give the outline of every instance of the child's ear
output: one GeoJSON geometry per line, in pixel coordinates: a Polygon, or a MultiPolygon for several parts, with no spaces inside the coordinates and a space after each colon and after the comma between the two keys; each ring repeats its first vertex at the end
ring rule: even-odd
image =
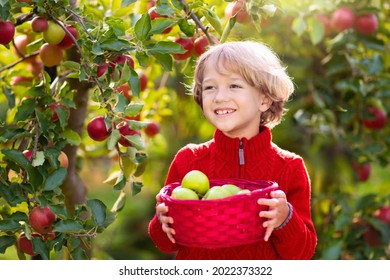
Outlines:
{"type": "Polygon", "coordinates": [[[272,103],[272,99],[265,95],[262,95],[261,97],[259,110],[262,112],[264,112],[268,110],[271,107],[272,103]]]}

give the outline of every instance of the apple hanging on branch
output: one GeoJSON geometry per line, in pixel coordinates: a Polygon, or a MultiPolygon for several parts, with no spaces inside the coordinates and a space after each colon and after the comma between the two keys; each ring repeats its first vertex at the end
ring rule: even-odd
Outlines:
{"type": "Polygon", "coordinates": [[[13,23],[9,21],[4,21],[0,20],[0,44],[5,45],[9,44],[12,40],[15,34],[15,27],[13,23]]]}

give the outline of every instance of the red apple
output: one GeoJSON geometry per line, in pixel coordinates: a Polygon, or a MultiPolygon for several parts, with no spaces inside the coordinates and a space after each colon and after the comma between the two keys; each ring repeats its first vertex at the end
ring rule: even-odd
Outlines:
{"type": "Polygon", "coordinates": [[[23,153],[28,160],[30,161],[32,157],[33,151],[31,150],[24,150],[23,153]]]}
{"type": "Polygon", "coordinates": [[[108,63],[104,63],[104,64],[98,66],[97,69],[97,76],[98,78],[104,75],[108,69],[109,64],[108,63]]]}
{"type": "Polygon", "coordinates": [[[129,66],[132,68],[134,68],[135,64],[133,58],[131,56],[124,54],[123,55],[119,55],[115,56],[111,63],[110,63],[114,68],[116,64],[119,64],[124,65],[127,60],[129,66]]]}
{"type": "Polygon", "coordinates": [[[358,181],[362,182],[367,181],[370,176],[371,170],[371,166],[369,162],[368,162],[361,164],[355,162],[351,164],[353,165],[352,166],[355,171],[357,175],[358,181]]]}
{"type": "Polygon", "coordinates": [[[381,242],[381,236],[379,231],[373,227],[371,226],[370,226],[364,231],[363,236],[363,237],[365,241],[368,245],[372,247],[376,247],[380,246],[381,242]]]}
{"type": "Polygon", "coordinates": [[[355,16],[353,11],[349,8],[345,7],[341,7],[341,8],[336,9],[333,13],[331,17],[331,27],[336,30],[336,31],[341,32],[349,28],[353,27],[355,20],[355,16]]]}
{"type": "MultiPolygon", "coordinates": [[[[156,6],[151,7],[148,11],[148,15],[149,14],[151,20],[155,20],[153,19],[164,17],[162,18],[167,18],[167,16],[158,14],[156,11],[156,6]]],[[[172,27],[169,27],[167,28],[161,33],[165,34],[169,33],[172,29],[172,27]]]]}
{"type": "Polygon", "coordinates": [[[229,2],[225,8],[225,16],[228,20],[229,19],[233,17],[236,16],[236,21],[240,23],[245,23],[249,21],[249,16],[246,10],[245,4],[243,0],[239,0],[237,1],[229,2]]]}
{"type": "Polygon", "coordinates": [[[368,113],[373,117],[361,119],[364,126],[370,129],[376,130],[380,130],[386,127],[387,121],[387,115],[385,111],[377,107],[372,106],[367,108],[368,113]]]}
{"type": "Polygon", "coordinates": [[[194,43],[192,39],[188,38],[178,38],[174,41],[180,45],[187,51],[181,54],[177,53],[173,54],[174,58],[177,60],[184,60],[191,56],[193,52],[194,47],[194,43]]]}
{"type": "Polygon", "coordinates": [[[130,102],[132,95],[132,93],[130,87],[128,83],[125,83],[116,88],[114,89],[116,90],[120,93],[124,95],[130,102]]]}
{"type": "Polygon", "coordinates": [[[43,234],[47,233],[52,231],[52,223],[56,220],[56,216],[55,215],[50,209],[48,206],[46,206],[42,208],[37,206],[32,209],[29,215],[29,221],[32,228],[37,232],[43,234]]]}
{"type": "Polygon", "coordinates": [[[157,122],[153,121],[151,122],[145,127],[145,131],[146,135],[150,136],[148,137],[153,137],[160,132],[160,126],[157,122]]]}
{"type": "Polygon", "coordinates": [[[89,122],[87,126],[87,132],[90,138],[96,141],[102,141],[109,137],[111,133],[111,127],[107,128],[106,124],[103,117],[101,116],[97,116],[92,119],[89,122]]]}
{"type": "MultiPolygon", "coordinates": [[[[134,69],[135,65],[135,63],[132,57],[128,55],[124,54],[120,55],[114,55],[109,63],[109,67],[111,67],[113,71],[112,72],[111,77],[112,79],[113,75],[115,69],[118,64],[123,66],[126,62],[126,60],[129,66],[130,67],[134,69]]],[[[121,70],[119,70],[119,74],[121,77],[121,70]]]]}
{"type": "Polygon", "coordinates": [[[56,45],[51,44],[47,43],[45,43],[40,47],[39,51],[39,55],[42,61],[45,66],[50,67],[58,65],[62,62],[63,52],[61,48],[56,45]]]}
{"type": "Polygon", "coordinates": [[[0,44],[6,45],[10,43],[12,40],[15,34],[15,27],[13,23],[9,21],[4,21],[0,20],[0,44]]]}
{"type": "Polygon", "coordinates": [[[49,107],[51,110],[52,111],[51,122],[55,122],[59,120],[59,118],[57,112],[56,113],[56,108],[61,108],[66,110],[68,114],[67,115],[69,120],[70,113],[70,109],[61,104],[57,103],[53,103],[49,105],[49,107]]]}
{"type": "Polygon", "coordinates": [[[385,206],[381,208],[380,208],[377,214],[377,218],[382,221],[390,225],[390,206],[385,206]]]}
{"type": "MultiPolygon", "coordinates": [[[[32,256],[37,256],[38,254],[34,252],[33,247],[32,241],[30,240],[26,237],[24,232],[20,234],[17,239],[17,245],[20,250],[25,253],[32,256]]],[[[40,235],[36,233],[31,234],[31,238],[40,238],[40,235]]]]}
{"type": "Polygon", "coordinates": [[[31,85],[31,83],[33,79],[32,77],[19,76],[15,76],[11,78],[11,84],[12,86],[21,85],[31,85]]]}
{"type": "MultiPolygon", "coordinates": [[[[195,39],[194,44],[194,51],[197,56],[199,56],[205,52],[210,44],[209,40],[208,40],[207,36],[204,35],[195,39]]],[[[215,44],[219,43],[218,39],[214,38],[216,37],[211,36],[212,39],[215,44]]]]}
{"type": "Polygon", "coordinates": [[[135,116],[125,116],[124,118],[128,120],[131,120],[140,121],[141,117],[139,114],[135,116]]]}
{"type": "Polygon", "coordinates": [[[378,19],[375,13],[369,13],[357,17],[356,21],[355,22],[355,28],[357,32],[358,33],[364,35],[368,35],[376,32],[378,28],[378,19]]]}
{"type": "MultiPolygon", "coordinates": [[[[75,44],[71,37],[66,33],[63,39],[58,45],[60,48],[64,49],[68,49],[75,45],[75,44]]],[[[68,25],[67,24],[66,28],[77,41],[78,37],[78,33],[77,29],[74,26],[68,25]]]]}
{"type": "Polygon", "coordinates": [[[119,140],[118,142],[122,145],[127,147],[132,146],[131,142],[127,140],[124,136],[139,135],[140,135],[140,132],[136,130],[131,129],[127,121],[122,121],[118,123],[116,127],[119,131],[122,136],[119,140]]]}
{"type": "Polygon", "coordinates": [[[34,60],[36,61],[30,62],[27,66],[27,70],[36,78],[41,78],[44,67],[42,62],[38,60],[34,60]]]}
{"type": "Polygon", "coordinates": [[[31,27],[34,32],[41,32],[45,31],[48,27],[48,22],[45,18],[38,16],[36,18],[35,16],[31,22],[31,27]]]}
{"type": "Polygon", "coordinates": [[[140,90],[141,92],[145,90],[147,86],[148,80],[148,78],[144,71],[139,71],[138,76],[139,74],[140,84],[140,90]]]}
{"type": "Polygon", "coordinates": [[[58,158],[61,167],[68,168],[69,164],[69,160],[67,154],[66,156],[65,152],[61,151],[61,152],[58,158]]]}

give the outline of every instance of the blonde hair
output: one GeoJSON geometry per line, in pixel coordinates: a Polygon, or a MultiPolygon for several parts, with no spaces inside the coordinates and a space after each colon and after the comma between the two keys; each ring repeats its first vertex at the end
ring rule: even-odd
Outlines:
{"type": "Polygon", "coordinates": [[[286,111],[284,105],[294,91],[294,86],[292,80],[288,75],[278,56],[268,47],[262,43],[251,41],[238,41],[236,42],[228,42],[213,46],[210,49],[200,56],[195,68],[194,77],[194,82],[192,88],[192,92],[197,103],[202,109],[202,84],[204,76],[204,71],[208,61],[212,61],[213,65],[218,68],[222,67],[227,70],[240,75],[252,86],[257,88],[271,100],[272,104],[268,110],[262,113],[260,125],[265,125],[271,128],[281,122],[282,118],[286,111]]]}

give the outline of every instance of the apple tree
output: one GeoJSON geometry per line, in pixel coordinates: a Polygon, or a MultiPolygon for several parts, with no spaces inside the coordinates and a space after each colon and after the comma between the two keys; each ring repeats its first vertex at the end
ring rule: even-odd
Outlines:
{"type": "MultiPolygon", "coordinates": [[[[202,1],[138,1],[12,0],[3,0],[0,5],[0,148],[0,253],[4,253],[9,246],[16,246],[19,258],[24,258],[28,255],[45,259],[51,258],[54,252],[65,251],[71,259],[89,259],[92,240],[112,223],[125,204],[127,187],[133,196],[141,191],[143,184],[141,178],[147,159],[145,138],[155,136],[160,130],[158,119],[163,116],[169,101],[166,97],[166,80],[175,65],[184,71],[191,69],[196,57],[205,51],[208,46],[226,40],[239,17],[233,14],[223,23],[216,14],[214,6],[202,1]],[[78,174],[82,166],[82,155],[89,155],[90,149],[99,154],[116,154],[117,166],[106,181],[112,185],[113,191],[118,193],[118,199],[110,210],[102,200],[87,197],[87,185],[78,174]],[[145,94],[152,79],[160,84],[145,94]]],[[[245,1],[251,7],[250,18],[260,29],[260,18],[272,15],[262,7],[269,5],[276,8],[274,1],[245,1]]]]}
{"type": "Polygon", "coordinates": [[[390,141],[388,120],[389,102],[389,27],[387,21],[390,6],[384,1],[349,0],[345,1],[207,0],[137,0],[93,1],[79,0],[2,0],[0,7],[0,254],[15,245],[19,257],[54,258],[56,252],[66,252],[72,260],[90,258],[92,241],[112,225],[127,200],[127,192],[134,196],[143,189],[146,166],[156,167],[152,178],[159,177],[161,185],[171,156],[153,162],[146,151],[153,138],[164,128],[167,153],[173,153],[187,141],[210,139],[213,130],[194,108],[193,102],[186,93],[191,81],[193,67],[197,57],[211,45],[228,40],[256,39],[267,43],[281,56],[296,84],[296,92],[288,106],[289,111],[283,123],[273,129],[274,139],[280,145],[303,155],[312,178],[313,194],[313,217],[319,237],[317,258],[389,258],[389,198],[387,186],[378,186],[374,171],[388,166],[390,141]],[[115,159],[114,167],[105,182],[119,198],[110,210],[104,201],[87,196],[88,183],[80,178],[84,159],[105,156],[115,159]],[[363,186],[375,189],[375,193],[363,191],[363,186]],[[169,124],[162,127],[164,118],[169,124]]]}

